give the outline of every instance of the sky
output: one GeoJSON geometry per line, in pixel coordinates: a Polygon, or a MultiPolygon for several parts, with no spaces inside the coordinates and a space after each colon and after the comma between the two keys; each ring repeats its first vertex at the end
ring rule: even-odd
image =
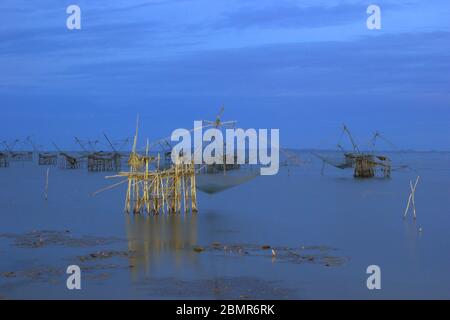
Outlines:
{"type": "Polygon", "coordinates": [[[223,104],[225,108],[223,120],[237,120],[240,128],[280,128],[281,146],[295,148],[336,148],[344,123],[350,128],[359,144],[363,147],[377,129],[400,149],[431,150],[450,150],[450,2],[445,0],[326,1],[314,0],[77,0],[1,0],[0,8],[0,142],[32,136],[36,143],[51,150],[53,141],[63,148],[73,148],[75,135],[81,139],[101,139],[105,131],[113,141],[133,135],[136,115],[140,115],[141,135],[153,140],[169,136],[175,128],[192,128],[194,120],[213,120],[223,104]],[[381,9],[381,30],[370,30],[366,27],[367,7],[376,3],[381,9]],[[81,30],[68,30],[66,7],[75,4],[81,8],[81,30]]]}

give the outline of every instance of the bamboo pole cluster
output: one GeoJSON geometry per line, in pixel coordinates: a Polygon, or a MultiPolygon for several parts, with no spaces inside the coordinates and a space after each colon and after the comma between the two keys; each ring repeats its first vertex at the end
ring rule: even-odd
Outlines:
{"type": "Polygon", "coordinates": [[[155,157],[149,155],[149,141],[147,140],[145,155],[142,155],[137,152],[137,146],[139,127],[139,116],[136,122],[136,130],[132,150],[128,162],[130,170],[126,172],[120,172],[116,175],[105,178],[114,178],[121,177],[125,179],[116,184],[95,192],[93,195],[116,187],[124,183],[128,183],[125,202],[125,211],[128,213],[132,212],[136,214],[140,214],[146,212],[149,214],[159,214],[189,212],[193,213],[198,211],[197,205],[196,182],[196,169],[193,161],[183,161],[183,158],[178,159],[170,168],[164,169],[160,169],[160,153],[155,157]]]}
{"type": "Polygon", "coordinates": [[[130,156],[129,162],[130,168],[130,172],[121,172],[117,175],[128,178],[128,184],[125,203],[125,211],[128,213],[132,212],[138,214],[146,212],[150,214],[157,214],[189,212],[197,212],[197,199],[196,190],[195,167],[193,162],[187,163],[174,164],[169,168],[163,170],[159,169],[159,154],[156,159],[147,155],[141,156],[134,152],[130,156]],[[149,168],[152,161],[157,161],[156,169],[150,170],[149,168]]]}

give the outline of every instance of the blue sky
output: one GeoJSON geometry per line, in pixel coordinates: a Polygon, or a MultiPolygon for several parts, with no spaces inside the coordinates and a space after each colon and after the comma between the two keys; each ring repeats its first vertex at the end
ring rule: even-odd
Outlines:
{"type": "Polygon", "coordinates": [[[170,135],[173,128],[192,127],[194,120],[213,119],[221,104],[225,105],[225,119],[239,120],[239,126],[245,128],[279,128],[282,146],[301,148],[334,148],[344,121],[363,145],[377,129],[403,149],[434,150],[450,150],[450,2],[433,0],[380,1],[260,0],[108,0],[69,0],[1,0],[0,5],[0,92],[1,118],[0,141],[33,135],[38,142],[49,147],[52,140],[65,148],[73,147],[73,135],[85,138],[101,138],[103,130],[116,139],[132,135],[136,113],[141,114],[142,134],[153,140],[170,135]],[[82,13],[82,29],[70,31],[66,28],[66,7],[71,4],[80,5],[82,13]],[[382,30],[367,30],[366,25],[366,8],[370,3],[381,6],[382,30]]]}

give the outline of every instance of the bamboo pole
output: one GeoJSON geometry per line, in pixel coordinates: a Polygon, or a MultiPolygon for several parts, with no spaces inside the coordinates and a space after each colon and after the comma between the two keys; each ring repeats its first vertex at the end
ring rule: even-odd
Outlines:
{"type": "Polygon", "coordinates": [[[124,179],[126,180],[122,180],[122,181],[117,183],[101,189],[96,191],[92,193],[91,192],[91,196],[94,196],[105,191],[112,189],[116,187],[125,183],[126,182],[128,182],[128,179],[124,179]]]}
{"type": "Polygon", "coordinates": [[[183,164],[181,164],[181,185],[182,191],[183,203],[183,207],[186,214],[187,211],[187,204],[185,184],[184,167],[186,166],[183,164]]]}
{"type": "MultiPolygon", "coordinates": [[[[182,184],[181,178],[182,180],[182,177],[180,173],[180,166],[177,168],[179,169],[177,177],[177,183],[178,181],[177,190],[178,194],[177,205],[177,213],[181,212],[181,198],[182,194],[181,193],[182,187],[181,182],[182,184]]],[[[182,170],[182,164],[181,166],[181,172],[182,170]]]]}
{"type": "Polygon", "coordinates": [[[408,199],[407,205],[405,210],[403,218],[406,218],[406,216],[409,210],[410,206],[410,205],[412,202],[413,214],[414,219],[416,219],[416,215],[415,198],[415,194],[416,188],[418,184],[420,177],[421,176],[417,176],[414,186],[411,180],[410,181],[410,187],[411,191],[409,196],[408,199]]]}
{"type": "Polygon", "coordinates": [[[161,173],[159,169],[160,163],[160,154],[158,153],[156,165],[156,173],[154,181],[154,198],[153,202],[154,204],[154,208],[155,212],[160,212],[160,202],[159,198],[161,197],[159,186],[159,177],[161,173]]]}
{"type": "Polygon", "coordinates": [[[165,202],[166,196],[165,198],[165,193],[162,177],[159,177],[158,183],[159,182],[161,186],[162,202],[162,213],[165,213],[165,204],[166,200],[165,202]]]}

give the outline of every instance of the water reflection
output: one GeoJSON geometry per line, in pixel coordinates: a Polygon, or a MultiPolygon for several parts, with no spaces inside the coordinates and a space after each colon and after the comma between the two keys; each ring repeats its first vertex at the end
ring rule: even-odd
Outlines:
{"type": "Polygon", "coordinates": [[[422,235],[419,231],[420,226],[417,225],[415,220],[409,219],[404,221],[403,222],[404,234],[409,255],[414,261],[417,260],[417,250],[418,250],[417,246],[418,238],[422,235]]]}
{"type": "Polygon", "coordinates": [[[135,215],[126,215],[126,231],[128,242],[128,249],[136,254],[131,254],[129,260],[132,279],[136,279],[144,273],[147,277],[151,271],[159,266],[167,266],[168,263],[176,267],[180,267],[186,264],[195,264],[197,255],[191,248],[197,244],[197,214],[190,215],[157,215],[153,216],[135,215]]]}

